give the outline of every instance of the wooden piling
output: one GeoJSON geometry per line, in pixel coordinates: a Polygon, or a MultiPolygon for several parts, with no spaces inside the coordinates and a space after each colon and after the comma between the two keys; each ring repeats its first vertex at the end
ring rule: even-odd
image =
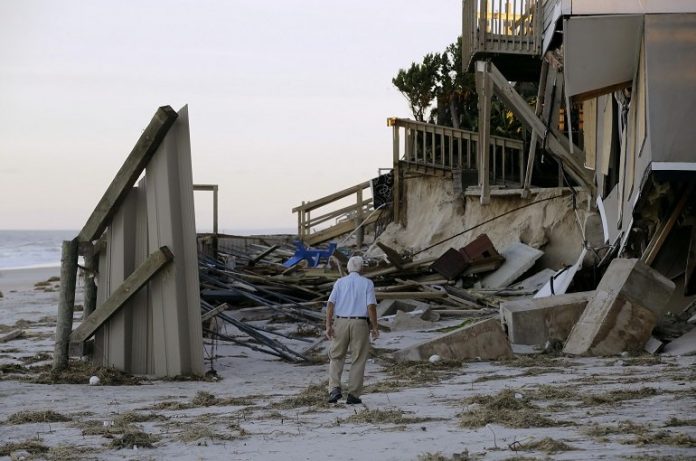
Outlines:
{"type": "Polygon", "coordinates": [[[61,284],[58,311],[53,366],[53,370],[61,370],[66,368],[68,364],[69,352],[69,340],[72,328],[78,257],[78,239],[76,238],[70,241],[63,241],[62,246],[61,271],[61,284]]]}

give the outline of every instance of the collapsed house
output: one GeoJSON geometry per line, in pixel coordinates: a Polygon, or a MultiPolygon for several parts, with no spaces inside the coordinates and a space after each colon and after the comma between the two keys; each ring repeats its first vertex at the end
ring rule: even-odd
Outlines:
{"type": "MultiPolygon", "coordinates": [[[[695,298],[696,226],[692,204],[695,132],[687,125],[694,98],[696,7],[680,2],[616,2],[553,0],[494,1],[464,0],[462,46],[464,70],[475,73],[479,102],[478,132],[391,117],[393,166],[373,179],[292,208],[298,219],[297,239],[275,236],[241,238],[214,233],[195,237],[186,113],[163,108],[148,127],[78,238],[65,244],[55,366],[66,366],[69,342],[75,355],[89,355],[93,362],[131,372],[168,376],[203,373],[203,337],[234,343],[290,361],[307,361],[322,343],[261,326],[257,321],[278,318],[300,323],[320,335],[321,308],[350,253],[361,252],[371,264],[365,274],[376,282],[380,327],[387,331],[432,330],[444,321],[457,328],[394,352],[395,360],[505,358],[518,351],[562,350],[568,354],[611,354],[644,350],[664,353],[682,354],[696,351],[696,329],[686,333],[695,298]],[[527,131],[520,139],[490,135],[493,97],[503,102],[527,131]],[[72,309],[78,252],[86,258],[85,318],[73,332],[72,309]],[[537,96],[532,107],[517,90],[524,81],[537,83],[537,96]],[[234,326],[239,335],[220,332],[218,321],[234,326]]],[[[197,189],[217,192],[217,185],[197,189]]]]}
{"type": "MultiPolygon", "coordinates": [[[[693,80],[696,50],[693,46],[696,5],[680,2],[618,2],[463,0],[462,59],[465,71],[474,72],[479,100],[479,132],[397,118],[387,120],[393,131],[392,209],[365,206],[360,215],[374,211],[392,218],[377,240],[391,250],[393,255],[372,245],[367,255],[383,255],[394,262],[393,253],[434,260],[447,272],[462,268],[450,282],[467,283],[464,247],[484,232],[505,253],[519,243],[544,250],[540,262],[533,265],[538,277],[549,280],[531,300],[503,302],[502,321],[513,343],[539,346],[550,340],[564,342],[566,354],[617,353],[627,350],[658,350],[661,344],[649,335],[657,325],[665,339],[672,339],[685,331],[667,323],[687,319],[692,309],[695,236],[692,202],[695,134],[688,125],[690,108],[694,107],[693,80]],[[491,135],[491,101],[497,97],[526,129],[526,137],[518,140],[491,135]],[[537,97],[533,106],[517,91],[524,82],[537,83],[537,97]],[[531,332],[541,324],[547,333],[531,332]]],[[[696,347],[690,334],[675,342],[684,353],[684,342],[696,347]]],[[[313,234],[317,244],[328,231],[313,234]]],[[[525,258],[512,252],[507,259],[525,258]]],[[[293,210],[302,213],[306,204],[293,210]]],[[[477,281],[485,288],[486,279],[477,281]]]]}

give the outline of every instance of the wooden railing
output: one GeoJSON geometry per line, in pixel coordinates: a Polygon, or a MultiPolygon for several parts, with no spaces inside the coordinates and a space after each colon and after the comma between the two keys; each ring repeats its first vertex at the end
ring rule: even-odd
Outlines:
{"type": "MultiPolygon", "coordinates": [[[[395,143],[395,158],[406,164],[448,171],[463,170],[478,170],[477,151],[478,133],[459,129],[405,119],[389,118],[387,124],[400,133],[394,135],[395,143]]],[[[504,137],[490,136],[489,161],[491,183],[509,184],[507,183],[523,184],[526,166],[524,145],[523,141],[504,137]]]]}
{"type": "Polygon", "coordinates": [[[292,209],[292,213],[298,213],[298,238],[309,245],[321,243],[353,231],[361,224],[365,226],[375,222],[380,215],[381,211],[374,211],[372,198],[365,198],[365,190],[371,188],[370,180],[310,202],[304,202],[299,206],[292,209]],[[346,199],[355,195],[355,203],[335,209],[339,201],[346,199]],[[329,226],[319,230],[319,227],[333,221],[329,226]],[[321,211],[322,208],[329,211],[321,211]],[[320,215],[311,216],[316,213],[320,215]]]}
{"type": "Polygon", "coordinates": [[[463,62],[465,69],[469,68],[473,58],[478,53],[499,53],[533,55],[537,55],[541,52],[542,38],[542,14],[536,14],[541,11],[542,0],[463,0],[463,15],[462,44],[463,62]]]}

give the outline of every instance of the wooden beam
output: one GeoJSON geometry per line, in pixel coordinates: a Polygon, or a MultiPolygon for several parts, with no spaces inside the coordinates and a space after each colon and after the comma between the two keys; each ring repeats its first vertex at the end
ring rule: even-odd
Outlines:
{"type": "Polygon", "coordinates": [[[0,343],[4,343],[21,337],[25,334],[24,330],[18,329],[9,332],[1,336],[0,337],[0,343]]]}
{"type": "Polygon", "coordinates": [[[396,300],[403,299],[442,299],[448,297],[447,293],[443,292],[377,292],[375,293],[377,300],[396,299],[396,300]]]}
{"type": "Polygon", "coordinates": [[[493,86],[489,69],[490,63],[483,61],[477,61],[475,65],[476,71],[476,88],[478,95],[478,108],[479,128],[477,148],[478,152],[478,158],[479,184],[481,188],[480,203],[483,205],[490,203],[490,173],[489,169],[490,151],[490,136],[491,114],[493,86]]]}
{"type": "Polygon", "coordinates": [[[119,170],[79,234],[77,238],[81,241],[93,241],[101,235],[107,226],[110,219],[119,205],[133,186],[164,138],[169,129],[177,118],[177,114],[170,106],[163,106],[158,109],[151,121],[140,137],[126,160],[119,170]]]}
{"type": "Polygon", "coordinates": [[[397,251],[386,245],[381,242],[377,242],[377,246],[384,252],[388,260],[395,266],[399,269],[403,269],[405,264],[411,261],[405,261],[397,251]]]}
{"type": "MultiPolygon", "coordinates": [[[[399,223],[402,215],[401,204],[401,172],[399,167],[400,159],[400,139],[399,132],[400,128],[395,124],[392,130],[393,175],[392,198],[393,221],[399,223]]],[[[405,145],[409,144],[408,136],[406,136],[405,145]]]]}
{"type": "Polygon", "coordinates": [[[537,116],[529,105],[517,92],[493,64],[489,64],[489,75],[493,83],[495,92],[506,105],[527,128],[538,133],[543,133],[546,140],[546,147],[550,154],[560,161],[570,176],[594,195],[595,189],[593,178],[591,171],[584,168],[563,144],[541,119],[537,116]]]}
{"type": "Polygon", "coordinates": [[[642,256],[641,261],[648,265],[651,265],[656,257],[684,208],[693,189],[693,183],[691,183],[687,189],[682,195],[680,199],[675,206],[669,218],[664,224],[664,225],[657,229],[642,256]]]}
{"type": "MultiPolygon", "coordinates": [[[[551,69],[547,60],[542,61],[542,67],[535,108],[535,115],[541,116],[544,108],[548,107],[547,88],[550,74],[554,72],[554,80],[556,74],[552,67],[551,69]]],[[[537,146],[537,141],[543,133],[539,133],[533,129],[529,147],[527,165],[524,178],[522,180],[522,188],[523,190],[522,197],[525,198],[529,195],[529,190],[532,178],[537,146]]]]}
{"type": "Polygon", "coordinates": [[[248,266],[252,267],[263,258],[269,255],[275,251],[279,248],[279,245],[273,245],[273,246],[264,251],[259,255],[255,257],[249,261],[248,266]]]}
{"type": "Polygon", "coordinates": [[[223,303],[202,315],[201,320],[203,322],[223,312],[229,308],[230,307],[227,303],[223,303]]]}
{"type": "Polygon", "coordinates": [[[684,288],[684,296],[690,296],[696,293],[696,225],[692,225],[691,230],[689,247],[686,264],[684,288]]]}
{"type": "Polygon", "coordinates": [[[111,296],[74,330],[70,336],[70,342],[83,342],[93,335],[95,331],[115,313],[156,274],[168,264],[174,258],[171,252],[165,245],[160,249],[149,255],[147,259],[113,292],[111,296]]]}

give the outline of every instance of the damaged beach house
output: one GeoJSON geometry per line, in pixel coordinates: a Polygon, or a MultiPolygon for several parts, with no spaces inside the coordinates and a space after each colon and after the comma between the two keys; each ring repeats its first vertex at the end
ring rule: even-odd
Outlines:
{"type": "Polygon", "coordinates": [[[217,185],[193,185],[187,109],[159,108],[75,241],[64,242],[54,368],[66,368],[69,356],[88,356],[96,364],[154,376],[200,375],[215,364],[208,348],[219,340],[295,362],[314,361],[324,348],[322,307],[351,254],[362,254],[368,266],[363,273],[375,282],[380,328],[387,331],[450,329],[393,352],[394,360],[495,359],[547,350],[575,355],[607,355],[645,351],[677,355],[696,352],[695,308],[696,288],[695,130],[691,127],[691,113],[696,106],[696,3],[680,1],[463,0],[461,47],[462,72],[474,74],[478,101],[478,131],[400,118],[390,118],[393,164],[365,182],[295,206],[298,235],[243,237],[213,233],[195,235],[193,191],[211,191],[217,214],[217,185]],[[501,104],[524,128],[517,137],[498,137],[491,129],[493,103],[501,104]],[[85,312],[79,325],[72,325],[78,255],[84,257],[85,312]],[[273,319],[298,325],[295,331],[281,330],[259,321],[273,319]],[[533,98],[523,96],[521,88],[533,88],[533,98]]]}

